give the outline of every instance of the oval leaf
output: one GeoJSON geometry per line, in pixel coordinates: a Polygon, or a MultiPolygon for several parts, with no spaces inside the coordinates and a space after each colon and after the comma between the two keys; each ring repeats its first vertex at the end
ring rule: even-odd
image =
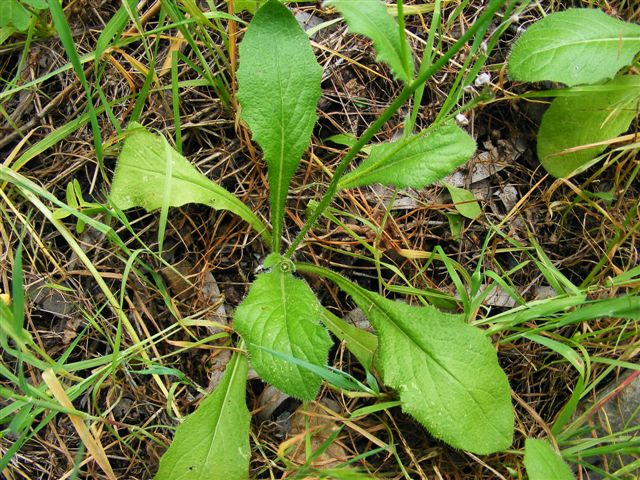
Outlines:
{"type": "Polygon", "coordinates": [[[28,10],[23,7],[17,0],[7,0],[2,6],[0,10],[0,28],[5,27],[15,27],[15,29],[21,32],[27,30],[29,25],[30,19],[31,18],[28,10]]]}
{"type": "Polygon", "coordinates": [[[413,62],[410,51],[405,38],[401,37],[398,24],[387,12],[386,5],[378,0],[330,0],[327,4],[337,8],[347,23],[351,31],[365,36],[372,40],[377,54],[377,61],[387,63],[396,78],[406,83],[411,82],[413,71],[413,62]]]}
{"type": "Polygon", "coordinates": [[[626,131],[637,114],[637,102],[640,97],[640,76],[623,76],[596,87],[584,88],[584,92],[577,88],[577,93],[555,99],[543,116],[538,135],[537,151],[539,159],[546,170],[555,177],[567,177],[575,170],[588,163],[608,146],[601,145],[569,152],[565,150],[608,140],[626,131]]]}
{"type": "Polygon", "coordinates": [[[328,352],[332,342],[327,332],[320,324],[321,309],[316,297],[304,281],[293,277],[290,273],[275,267],[273,271],[259,275],[251,286],[248,296],[235,311],[233,327],[245,339],[253,367],[261,378],[287,394],[303,400],[312,400],[317,395],[321,381],[321,377],[300,365],[286,360],[282,356],[290,356],[321,367],[326,367],[328,352]],[[277,356],[267,352],[264,348],[283,354],[277,356]]]}
{"type": "Polygon", "coordinates": [[[216,480],[245,479],[249,478],[250,445],[249,438],[250,414],[246,406],[245,395],[248,364],[246,356],[236,352],[228,364],[224,375],[219,385],[177,429],[172,444],[160,460],[160,468],[154,480],[216,480]]]}
{"type": "Polygon", "coordinates": [[[511,78],[524,81],[552,81],[564,83],[570,86],[580,84],[595,83],[614,76],[621,68],[631,63],[635,55],[640,49],[640,26],[615,19],[596,9],[568,9],[568,10],[551,14],[528,28],[513,46],[508,62],[508,71],[511,78]]]}
{"type": "Polygon", "coordinates": [[[358,167],[342,178],[339,184],[339,188],[350,188],[377,183],[404,188],[408,187],[421,188],[443,178],[472,157],[476,148],[475,142],[464,130],[453,124],[446,124],[435,128],[424,134],[414,135],[392,142],[373,146],[369,155],[358,167]]]}
{"type": "Polygon", "coordinates": [[[456,210],[463,216],[470,219],[478,218],[481,214],[481,209],[473,193],[466,189],[453,186],[445,183],[445,186],[450,194],[456,210]]]}
{"type": "Polygon", "coordinates": [[[161,208],[167,191],[168,206],[178,207],[188,203],[201,203],[216,209],[227,210],[239,216],[262,234],[266,241],[270,243],[270,235],[266,227],[254,213],[235,196],[203,175],[183,156],[170,146],[164,137],[153,134],[137,123],[132,123],[129,128],[125,142],[117,162],[109,197],[121,210],[143,206],[148,212],[161,208]],[[171,178],[167,178],[167,171],[171,171],[171,178]],[[171,162],[170,170],[167,169],[167,162],[171,162]]]}
{"type": "Polygon", "coordinates": [[[273,251],[279,252],[283,226],[284,210],[288,187],[302,155],[308,146],[316,116],[315,108],[321,94],[320,86],[322,71],[316,60],[308,38],[288,9],[277,1],[271,0],[259,9],[249,26],[239,49],[240,57],[240,67],[237,74],[239,88],[237,96],[242,108],[242,117],[250,127],[254,139],[262,148],[267,165],[274,236],[273,251]]]}
{"type": "Polygon", "coordinates": [[[506,449],[511,445],[514,427],[514,418],[507,377],[498,364],[496,351],[481,330],[464,322],[460,316],[443,313],[433,307],[415,307],[389,300],[365,289],[326,269],[304,266],[305,271],[314,272],[332,280],[351,297],[367,316],[379,336],[378,364],[382,370],[384,383],[399,392],[403,410],[412,415],[426,427],[432,435],[458,448],[480,454],[487,454],[506,449]]]}
{"type": "Polygon", "coordinates": [[[527,473],[530,480],[574,480],[574,476],[569,467],[552,447],[549,443],[543,440],[528,438],[525,442],[525,451],[524,462],[527,473]]]}

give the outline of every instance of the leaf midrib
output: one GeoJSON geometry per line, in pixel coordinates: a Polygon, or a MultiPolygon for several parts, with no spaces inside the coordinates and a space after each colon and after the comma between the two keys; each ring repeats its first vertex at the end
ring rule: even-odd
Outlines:
{"type": "MultiPolygon", "coordinates": [[[[175,169],[172,173],[172,178],[179,180],[188,184],[192,184],[214,193],[223,197],[223,199],[241,210],[250,211],[243,203],[227,190],[207,178],[205,183],[198,178],[185,177],[182,172],[176,172],[175,169]]],[[[133,163],[125,163],[126,167],[133,170],[137,170],[146,173],[163,177],[165,176],[164,170],[158,170],[144,166],[140,166],[133,163]]],[[[199,172],[195,171],[196,176],[203,175],[199,172]]],[[[210,207],[215,208],[214,206],[207,203],[210,207]]]]}
{"type": "MultiPolygon", "coordinates": [[[[345,177],[345,184],[349,185],[369,175],[379,173],[394,167],[398,164],[408,161],[414,162],[413,161],[418,160],[422,157],[432,153],[438,148],[432,148],[419,152],[406,154],[398,158],[393,159],[398,153],[412,145],[408,144],[409,145],[402,146],[394,150],[388,154],[378,159],[373,160],[371,164],[359,171],[354,171],[350,177],[345,177]]],[[[432,172],[436,171],[429,166],[426,167],[432,172]]]]}
{"type": "MultiPolygon", "coordinates": [[[[440,361],[430,352],[419,343],[415,341],[411,335],[401,325],[394,321],[392,317],[386,313],[383,308],[379,307],[375,301],[369,298],[369,296],[365,294],[366,298],[374,308],[383,315],[388,322],[392,325],[403,335],[409,340],[410,344],[414,345],[418,350],[423,352],[432,360],[434,364],[438,365],[442,370],[448,374],[451,379],[460,386],[462,390],[470,396],[474,403],[483,413],[485,419],[489,420],[491,416],[487,415],[482,403],[476,397],[472,390],[466,387],[464,383],[458,379],[458,377],[449,370],[447,366],[440,361]]],[[[503,433],[490,420],[483,423],[487,423],[499,436],[503,436],[503,433]]]]}
{"type": "Polygon", "coordinates": [[[208,451],[206,456],[205,465],[208,465],[215,441],[219,432],[220,424],[221,424],[220,419],[223,418],[223,413],[227,408],[228,403],[230,407],[231,402],[227,402],[228,399],[234,386],[234,381],[240,364],[240,360],[241,359],[237,358],[234,364],[229,380],[228,387],[222,400],[222,406],[219,413],[214,430],[211,443],[208,451]]]}
{"type": "Polygon", "coordinates": [[[275,197],[277,204],[272,206],[272,222],[274,226],[273,249],[276,253],[279,253],[284,221],[283,217],[284,213],[284,204],[287,198],[281,200],[283,185],[285,183],[283,180],[285,166],[284,157],[286,134],[285,136],[284,113],[284,95],[282,83],[278,43],[274,42],[276,70],[277,74],[277,80],[279,92],[280,110],[280,142],[278,168],[278,177],[276,183],[276,193],[275,197]]]}
{"type": "MultiPolygon", "coordinates": [[[[591,39],[582,40],[578,41],[574,41],[563,43],[559,45],[538,49],[533,50],[529,56],[537,55],[551,51],[555,51],[582,45],[587,45],[592,43],[613,42],[619,43],[632,41],[633,42],[640,42],[640,36],[635,37],[619,37],[591,39]]],[[[523,63],[528,59],[524,58],[523,63]]]]}

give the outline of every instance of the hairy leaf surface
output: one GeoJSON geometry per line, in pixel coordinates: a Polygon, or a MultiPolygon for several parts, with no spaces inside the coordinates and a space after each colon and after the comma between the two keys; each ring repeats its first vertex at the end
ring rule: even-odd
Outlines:
{"type": "Polygon", "coordinates": [[[487,454],[508,448],[512,442],[514,418],[510,397],[510,389],[506,375],[499,366],[495,350],[482,331],[464,322],[461,316],[444,313],[433,307],[416,307],[390,300],[365,289],[326,269],[298,266],[302,270],[316,273],[330,279],[351,296],[370,321],[378,334],[377,364],[382,368],[384,382],[399,392],[403,410],[415,417],[435,436],[458,448],[481,454],[487,454]]]}
{"type": "Polygon", "coordinates": [[[327,332],[320,323],[321,308],[315,296],[305,282],[282,270],[277,266],[270,272],[259,275],[250,288],[248,296],[236,310],[233,323],[234,329],[245,339],[253,367],[262,379],[284,392],[294,397],[305,400],[312,400],[317,394],[321,381],[321,377],[304,368],[257,347],[263,347],[307,362],[322,367],[326,367],[328,351],[332,342],[327,332]]]}
{"type": "Polygon", "coordinates": [[[525,442],[525,451],[524,462],[527,473],[530,480],[547,480],[551,479],[558,480],[573,480],[574,478],[570,468],[552,447],[549,443],[543,440],[528,438],[525,442]]]}
{"type": "Polygon", "coordinates": [[[350,188],[377,183],[404,188],[408,187],[421,188],[443,178],[474,155],[476,146],[475,141],[461,128],[452,124],[445,124],[425,134],[413,135],[396,141],[373,146],[369,155],[357,168],[343,177],[339,184],[339,188],[350,188]]]}
{"type": "Polygon", "coordinates": [[[304,152],[308,146],[313,126],[316,119],[316,106],[321,94],[320,86],[322,71],[316,60],[307,37],[289,10],[277,1],[271,0],[260,8],[250,24],[239,48],[240,58],[240,67],[237,74],[239,88],[237,96],[242,107],[242,117],[250,127],[254,139],[262,148],[267,165],[274,236],[273,250],[279,253],[284,217],[284,210],[288,186],[304,152]]]}
{"type": "Polygon", "coordinates": [[[328,4],[337,8],[346,21],[352,32],[361,34],[371,39],[378,55],[377,60],[388,64],[395,77],[406,83],[411,82],[413,71],[413,61],[411,57],[410,50],[405,40],[400,36],[399,27],[395,20],[388,14],[385,4],[377,0],[329,0],[328,4]]]}
{"type": "Polygon", "coordinates": [[[122,210],[141,206],[149,211],[161,208],[164,200],[168,202],[168,206],[178,207],[188,203],[201,203],[216,209],[227,210],[239,216],[262,234],[266,241],[270,242],[270,235],[266,227],[254,213],[235,196],[203,175],[184,157],[171,147],[164,137],[153,134],[140,125],[133,123],[130,127],[116,166],[110,194],[110,199],[122,210]]]}
{"type": "Polygon", "coordinates": [[[624,22],[609,16],[597,9],[569,9],[562,12],[553,13],[529,27],[516,42],[511,52],[508,62],[508,72],[512,79],[527,81],[556,81],[572,86],[579,84],[595,83],[614,76],[621,68],[631,63],[635,55],[640,49],[640,25],[624,22]]]}
{"type": "Polygon", "coordinates": [[[248,362],[245,355],[235,353],[228,364],[224,375],[218,387],[201,403],[193,414],[189,415],[177,429],[172,444],[160,460],[160,468],[154,480],[215,480],[248,479],[250,455],[249,437],[250,415],[246,405],[245,396],[248,362]]]}
{"type": "Polygon", "coordinates": [[[586,164],[607,148],[607,145],[600,145],[569,152],[565,150],[608,140],[614,138],[627,130],[638,112],[638,102],[640,98],[640,76],[622,76],[604,84],[592,87],[582,87],[575,89],[575,93],[555,99],[544,115],[538,133],[537,154],[545,169],[554,177],[565,177],[578,168],[586,164]]]}

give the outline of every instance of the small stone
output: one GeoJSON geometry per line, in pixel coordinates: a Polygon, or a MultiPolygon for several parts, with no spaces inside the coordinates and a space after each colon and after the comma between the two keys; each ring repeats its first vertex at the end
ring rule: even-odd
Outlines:
{"type": "Polygon", "coordinates": [[[470,123],[469,122],[467,118],[464,114],[460,113],[455,116],[455,117],[456,122],[460,125],[462,126],[466,126],[470,123]]]}
{"type": "Polygon", "coordinates": [[[491,76],[488,72],[483,72],[478,75],[474,81],[474,85],[478,87],[484,86],[485,85],[489,85],[491,82],[491,76]]]}

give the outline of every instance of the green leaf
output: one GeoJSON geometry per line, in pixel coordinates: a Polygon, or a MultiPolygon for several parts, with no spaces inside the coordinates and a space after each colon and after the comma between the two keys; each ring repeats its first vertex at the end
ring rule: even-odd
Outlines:
{"type": "Polygon", "coordinates": [[[580,84],[595,83],[614,76],[621,68],[631,63],[635,55],[640,49],[640,26],[615,19],[596,9],[568,9],[568,10],[551,14],[528,28],[516,42],[511,52],[508,62],[508,72],[512,79],[526,81],[552,81],[564,83],[570,86],[580,84]]]}
{"type": "Polygon", "coordinates": [[[189,415],[177,429],[172,444],[160,460],[160,466],[154,480],[218,480],[247,479],[249,475],[250,450],[249,439],[250,414],[246,406],[245,395],[248,364],[246,357],[239,353],[235,353],[227,366],[224,376],[215,391],[202,402],[193,414],[189,415]]]}
{"type": "Polygon", "coordinates": [[[252,14],[254,14],[265,2],[265,0],[233,0],[234,13],[239,13],[245,10],[252,14]]]}
{"type": "Polygon", "coordinates": [[[475,141],[459,127],[453,124],[444,124],[425,133],[404,138],[397,141],[373,146],[369,155],[357,168],[343,177],[339,184],[339,188],[350,188],[377,183],[403,188],[408,187],[421,188],[443,178],[469,159],[474,154],[476,146],[475,141]]]}
{"type": "Polygon", "coordinates": [[[456,241],[460,240],[462,236],[462,232],[463,220],[461,215],[452,213],[446,213],[448,221],[452,239],[456,241]]]}
{"type": "Polygon", "coordinates": [[[274,236],[273,251],[278,253],[280,248],[288,186],[299,164],[302,155],[307,148],[316,118],[316,106],[321,94],[320,86],[322,71],[316,60],[308,38],[288,9],[277,1],[271,0],[259,9],[250,24],[239,48],[240,56],[240,67],[237,74],[239,88],[237,96],[242,108],[242,117],[250,127],[254,139],[262,148],[267,165],[274,236]]]}
{"type": "Polygon", "coordinates": [[[24,8],[17,0],[7,0],[0,10],[0,27],[13,26],[18,31],[26,31],[29,25],[30,17],[29,11],[24,8]]]}
{"type": "Polygon", "coordinates": [[[379,336],[378,360],[383,372],[384,383],[399,391],[403,410],[415,417],[436,437],[458,448],[481,454],[488,454],[508,448],[512,442],[514,416],[510,400],[510,389],[506,376],[499,366],[495,350],[482,331],[465,323],[462,318],[443,313],[432,307],[415,307],[386,299],[375,293],[366,291],[362,295],[355,295],[354,300],[367,315],[379,336]]]}
{"type": "Polygon", "coordinates": [[[23,245],[21,240],[14,255],[14,261],[12,275],[12,301],[13,321],[11,322],[11,328],[20,342],[27,342],[29,338],[28,332],[24,329],[24,320],[25,322],[24,311],[25,302],[24,293],[24,277],[22,257],[23,245]]]}
{"type": "Polygon", "coordinates": [[[530,480],[573,480],[574,476],[569,467],[550,445],[549,443],[543,440],[527,438],[525,442],[525,449],[524,462],[527,473],[530,480]]]}
{"type": "Polygon", "coordinates": [[[97,65],[100,61],[104,52],[112,41],[119,38],[126,25],[129,21],[129,11],[135,11],[136,0],[126,0],[126,4],[122,4],[118,10],[110,19],[100,34],[96,43],[95,52],[95,61],[97,65]]]}
{"type": "Polygon", "coordinates": [[[324,142],[332,142],[336,144],[346,146],[352,148],[356,144],[358,139],[355,135],[351,134],[335,134],[325,139],[324,142]]]}
{"type": "Polygon", "coordinates": [[[608,146],[602,145],[570,152],[563,152],[567,149],[609,140],[626,131],[637,114],[637,103],[640,96],[640,77],[631,75],[617,78],[597,87],[583,87],[575,89],[575,94],[559,97],[553,101],[543,117],[538,134],[537,154],[545,169],[554,177],[566,177],[574,171],[588,163],[608,146]]]}
{"type": "Polygon", "coordinates": [[[487,454],[506,449],[512,444],[514,417],[510,399],[510,389],[506,375],[499,366],[495,349],[481,330],[464,322],[461,316],[444,313],[433,307],[416,307],[393,301],[362,288],[329,270],[304,264],[298,266],[298,270],[318,274],[331,280],[348,293],[367,316],[378,334],[377,364],[382,368],[384,383],[398,391],[403,410],[412,415],[426,427],[432,435],[458,448],[481,454],[487,454]]]}
{"type": "Polygon", "coordinates": [[[281,359],[285,361],[299,366],[308,371],[316,374],[333,386],[346,391],[355,391],[372,393],[371,389],[367,387],[350,375],[336,368],[324,366],[319,366],[289,355],[258,345],[254,344],[254,347],[268,353],[273,356],[281,359]]]}
{"type": "Polygon", "coordinates": [[[445,185],[453,201],[455,209],[463,216],[470,219],[478,218],[481,214],[481,209],[473,193],[466,189],[461,188],[445,183],[445,185]]]}
{"type": "Polygon", "coordinates": [[[328,333],[320,323],[321,308],[313,293],[304,281],[293,277],[291,273],[282,269],[284,264],[274,266],[273,271],[259,275],[251,286],[248,296],[235,311],[233,327],[245,339],[253,367],[261,378],[287,394],[303,400],[312,400],[317,395],[321,381],[321,377],[300,365],[289,362],[260,348],[266,348],[304,361],[317,366],[326,367],[328,351],[332,343],[328,333]]]}
{"type": "Polygon", "coordinates": [[[327,4],[337,8],[346,21],[351,31],[365,36],[372,40],[377,54],[377,61],[387,63],[395,77],[407,84],[411,81],[413,74],[413,62],[410,51],[405,39],[401,37],[398,25],[394,19],[388,14],[385,4],[377,0],[330,0],[327,4]]]}
{"type": "Polygon", "coordinates": [[[374,355],[378,347],[377,337],[371,333],[361,329],[347,322],[341,318],[335,315],[323,307],[321,319],[324,325],[341,341],[345,342],[347,348],[369,372],[373,371],[374,365],[374,355]]]}
{"type": "Polygon", "coordinates": [[[137,123],[132,123],[129,128],[126,139],[117,163],[109,198],[122,210],[137,207],[142,207],[149,211],[161,208],[166,199],[169,206],[177,207],[189,203],[201,203],[216,209],[227,210],[239,216],[261,233],[267,242],[270,242],[270,235],[266,227],[254,213],[235,196],[200,173],[190,164],[188,160],[172,148],[164,137],[153,134],[137,123]]]}
{"type": "Polygon", "coordinates": [[[22,0],[22,2],[32,7],[37,10],[44,10],[48,8],[48,5],[46,0],[22,0]]]}
{"type": "Polygon", "coordinates": [[[211,29],[215,29],[216,28],[210,20],[205,16],[203,12],[197,4],[195,0],[181,0],[180,3],[185,12],[199,24],[211,29]]]}

